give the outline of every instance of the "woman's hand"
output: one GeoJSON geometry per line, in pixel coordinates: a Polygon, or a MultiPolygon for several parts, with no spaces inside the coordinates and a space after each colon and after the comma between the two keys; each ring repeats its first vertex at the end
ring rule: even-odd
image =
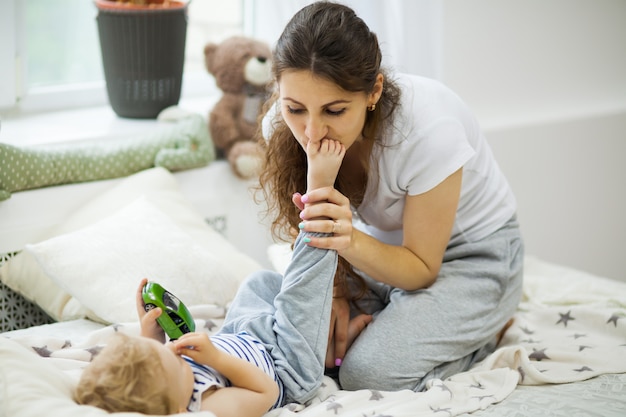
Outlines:
{"type": "Polygon", "coordinates": [[[300,228],[308,232],[327,233],[332,233],[332,237],[311,237],[310,246],[340,251],[351,246],[353,229],[352,222],[352,214],[349,199],[332,187],[324,187],[310,191],[304,195],[297,193],[293,195],[292,200],[301,211],[302,222],[300,228]]]}
{"type": "Polygon", "coordinates": [[[350,310],[348,301],[342,297],[335,297],[332,304],[328,342],[325,363],[326,368],[331,368],[340,365],[340,361],[344,358],[347,348],[348,329],[350,310]]]}
{"type": "Polygon", "coordinates": [[[145,304],[142,295],[142,291],[148,280],[147,278],[143,278],[141,281],[136,293],[136,306],[141,328],[141,336],[148,337],[163,343],[165,340],[165,332],[157,322],[156,319],[161,315],[162,311],[159,307],[155,308],[147,312],[145,310],[145,304]]]}
{"type": "Polygon", "coordinates": [[[332,368],[340,365],[346,353],[354,341],[365,328],[372,320],[372,315],[362,314],[350,319],[350,310],[348,301],[342,297],[334,297],[333,302],[331,316],[331,322],[329,332],[329,337],[325,363],[326,368],[332,368]]]}

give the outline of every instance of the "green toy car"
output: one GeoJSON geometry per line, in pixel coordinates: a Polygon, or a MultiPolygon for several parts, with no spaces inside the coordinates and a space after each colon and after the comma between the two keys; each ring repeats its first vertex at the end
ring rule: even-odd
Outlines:
{"type": "Polygon", "coordinates": [[[187,308],[180,300],[157,283],[153,282],[149,282],[143,287],[142,294],[145,311],[149,311],[157,307],[161,308],[162,313],[157,319],[158,324],[161,326],[170,339],[175,340],[182,336],[183,334],[195,331],[195,323],[192,316],[187,308]]]}

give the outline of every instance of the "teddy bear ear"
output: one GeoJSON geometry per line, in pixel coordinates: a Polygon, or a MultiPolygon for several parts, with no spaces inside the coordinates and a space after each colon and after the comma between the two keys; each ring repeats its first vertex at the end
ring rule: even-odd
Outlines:
{"type": "Polygon", "coordinates": [[[205,60],[205,64],[207,68],[208,71],[212,73],[213,71],[213,67],[215,51],[218,49],[218,44],[212,43],[208,43],[207,45],[206,43],[204,50],[205,60]]]}

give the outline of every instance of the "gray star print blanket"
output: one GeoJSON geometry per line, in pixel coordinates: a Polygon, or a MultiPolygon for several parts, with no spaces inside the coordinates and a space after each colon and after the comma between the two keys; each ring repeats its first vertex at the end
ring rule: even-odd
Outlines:
{"type": "MultiPolygon", "coordinates": [[[[350,392],[339,389],[332,379],[326,378],[315,399],[306,405],[292,404],[272,411],[265,417],[388,416],[455,416],[495,407],[519,386],[557,384],[581,381],[600,375],[626,373],[626,284],[528,258],[525,272],[524,299],[497,350],[470,370],[445,380],[432,380],[427,391],[416,393],[408,391],[388,392],[365,390],[350,392]]],[[[82,369],[100,349],[114,332],[138,333],[138,324],[131,323],[103,327],[88,333],[78,344],[70,338],[19,334],[10,337],[0,337],[0,392],[3,396],[0,407],[0,414],[15,417],[40,416],[88,417],[109,415],[99,410],[77,406],[70,396],[82,369]]],[[[209,306],[194,306],[198,329],[211,333],[220,327],[223,310],[209,306]]]]}

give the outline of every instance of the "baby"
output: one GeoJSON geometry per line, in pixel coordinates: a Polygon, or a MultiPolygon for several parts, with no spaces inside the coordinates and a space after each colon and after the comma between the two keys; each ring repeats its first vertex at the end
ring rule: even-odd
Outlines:
{"type": "MultiPolygon", "coordinates": [[[[157,308],[145,313],[141,291],[148,279],[142,279],[137,292],[137,309],[141,326],[141,337],[118,334],[83,371],[75,396],[77,403],[96,406],[111,412],[130,411],[160,415],[203,410],[210,411],[218,417],[261,416],[271,409],[293,401],[303,403],[312,398],[323,377],[333,295],[333,279],[337,265],[337,252],[307,246],[309,232],[300,231],[295,243],[292,260],[284,276],[272,271],[259,271],[251,275],[241,287],[228,312],[220,332],[212,337],[202,333],[188,333],[176,340],[165,343],[165,335],[155,320],[162,312],[157,308]]],[[[337,141],[324,139],[320,142],[306,144],[307,160],[307,191],[333,185],[345,153],[345,147],[337,141]]],[[[328,225],[330,234],[335,225],[328,225]]]]}

